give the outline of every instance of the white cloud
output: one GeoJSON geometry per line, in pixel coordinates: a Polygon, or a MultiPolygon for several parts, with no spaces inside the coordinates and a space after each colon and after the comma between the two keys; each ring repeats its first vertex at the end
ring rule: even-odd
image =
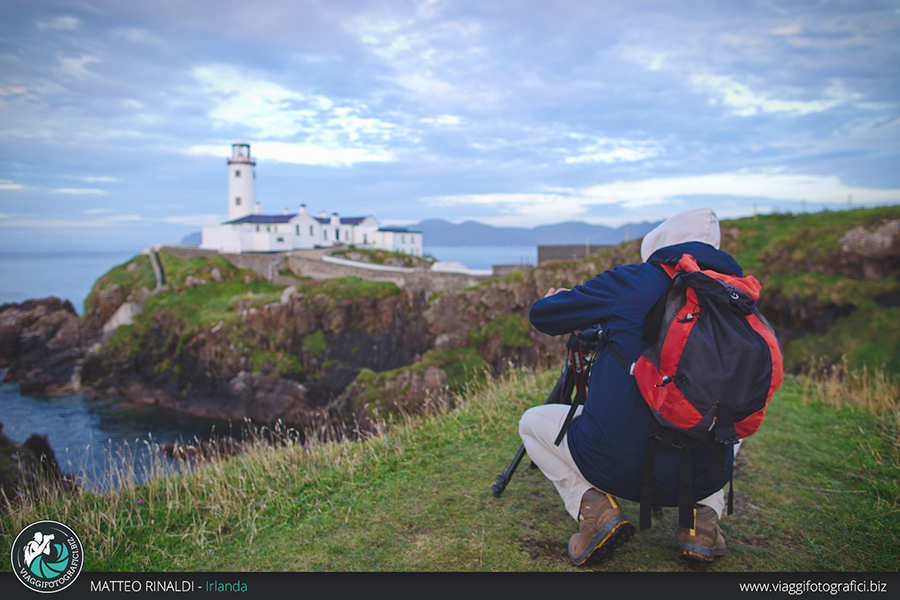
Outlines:
{"type": "MultiPolygon", "coordinates": [[[[566,157],[565,162],[569,164],[590,163],[601,163],[636,162],[659,155],[663,150],[656,142],[644,142],[625,139],[595,138],[592,142],[579,148],[576,155],[566,157]]],[[[588,136],[574,135],[570,137],[583,138],[588,136]]]]}
{"type": "Polygon", "coordinates": [[[120,227],[127,224],[157,224],[186,225],[196,227],[219,224],[225,219],[225,215],[215,215],[209,214],[170,216],[159,218],[151,218],[134,214],[117,215],[108,209],[89,209],[82,211],[88,218],[83,219],[73,218],[49,218],[45,216],[32,214],[6,214],[0,213],[1,224],[4,229],[98,229],[120,227]]]}
{"type": "Polygon", "coordinates": [[[106,195],[109,193],[105,190],[94,188],[56,188],[49,191],[60,194],[81,195],[106,195]]]}
{"type": "Polygon", "coordinates": [[[627,220],[660,218],[661,212],[655,208],[651,214],[641,215],[640,210],[651,206],[671,208],[681,198],[707,196],[712,199],[727,197],[798,201],[819,205],[845,206],[849,195],[857,202],[873,203],[884,202],[900,202],[900,188],[876,189],[845,185],[837,177],[804,175],[775,172],[740,171],[720,174],[649,179],[627,182],[623,181],[577,189],[547,188],[537,193],[502,193],[455,195],[422,198],[427,204],[438,207],[489,206],[499,214],[495,217],[478,219],[488,223],[525,226],[532,226],[576,219],[599,222],[607,219],[587,218],[593,206],[605,204],[614,205],[636,212],[627,220]]]}
{"type": "Polygon", "coordinates": [[[126,223],[144,222],[145,218],[138,215],[115,215],[103,216],[92,219],[52,218],[27,215],[7,215],[2,224],[3,228],[16,229],[76,229],[74,230],[119,227],[126,223]]]}
{"type": "MultiPolygon", "coordinates": [[[[217,65],[195,69],[194,76],[215,100],[209,116],[222,126],[240,127],[259,140],[300,140],[296,142],[264,141],[254,143],[254,151],[261,157],[265,155],[274,159],[307,164],[352,164],[357,162],[393,160],[393,156],[387,146],[389,142],[406,134],[405,130],[396,124],[366,115],[368,108],[360,102],[340,103],[324,96],[291,90],[271,81],[245,75],[233,67],[217,65]]],[[[195,146],[190,152],[205,153],[209,147],[195,146]]]]}
{"type": "Polygon", "coordinates": [[[199,215],[186,215],[165,217],[160,219],[153,219],[151,220],[169,224],[186,225],[198,227],[221,224],[226,219],[226,215],[201,214],[199,215]]]}
{"type": "Polygon", "coordinates": [[[460,116],[446,114],[435,117],[430,117],[419,119],[423,123],[441,126],[453,126],[460,125],[462,121],[460,116]]]}
{"type": "Polygon", "coordinates": [[[114,177],[104,176],[87,176],[82,179],[88,183],[102,183],[115,182],[119,180],[114,177]]]}
{"type": "Polygon", "coordinates": [[[0,190],[10,191],[11,190],[20,190],[24,188],[24,185],[15,183],[10,180],[0,180],[0,190]]]}
{"type": "Polygon", "coordinates": [[[832,82],[825,91],[823,98],[814,100],[787,100],[774,98],[762,93],[755,92],[747,86],[736,81],[730,77],[701,75],[691,78],[695,84],[712,92],[715,97],[713,102],[721,102],[732,109],[732,113],[739,116],[750,116],[762,113],[784,113],[804,115],[825,111],[845,103],[854,101],[863,97],[859,94],[848,91],[840,82],[832,82]]]}
{"type": "Polygon", "coordinates": [[[144,44],[161,44],[162,40],[157,36],[148,30],[139,28],[117,28],[110,31],[113,35],[120,37],[130,42],[144,44]]]}
{"type": "Polygon", "coordinates": [[[98,58],[86,55],[78,57],[70,57],[58,56],[59,68],[62,75],[68,77],[76,79],[83,79],[94,76],[94,73],[88,71],[87,66],[92,63],[100,62],[98,58]]]}
{"type": "MultiPolygon", "coordinates": [[[[383,149],[349,148],[331,148],[310,144],[295,144],[280,142],[264,142],[253,143],[251,150],[254,156],[258,158],[288,163],[324,166],[351,166],[356,163],[367,162],[381,162],[392,161],[395,157],[388,151],[383,149]]],[[[184,151],[188,154],[199,156],[211,156],[222,157],[228,155],[225,145],[195,145],[184,151]]]]}
{"type": "Polygon", "coordinates": [[[665,203],[668,199],[689,196],[730,196],[779,200],[791,200],[840,205],[846,203],[848,195],[865,202],[880,202],[900,199],[900,189],[873,189],[845,185],[835,176],[820,176],[770,172],[739,171],[728,173],[682,177],[660,178],[631,182],[619,182],[589,187],[581,192],[584,197],[620,202],[627,208],[665,203]]]}
{"type": "Polygon", "coordinates": [[[80,26],[80,22],[78,18],[70,16],[57,16],[45,21],[38,21],[36,24],[39,30],[44,30],[48,29],[57,30],[75,30],[80,26]]]}

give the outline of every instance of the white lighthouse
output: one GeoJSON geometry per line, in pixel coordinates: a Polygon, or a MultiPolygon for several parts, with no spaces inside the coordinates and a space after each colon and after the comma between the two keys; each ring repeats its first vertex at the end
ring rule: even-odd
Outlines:
{"type": "Polygon", "coordinates": [[[329,214],[324,211],[315,216],[308,212],[305,204],[300,204],[297,213],[291,213],[286,207],[282,214],[262,214],[255,195],[255,172],[256,160],[250,155],[250,144],[240,141],[232,144],[232,153],[228,160],[228,211],[227,220],[218,225],[209,225],[202,228],[200,248],[228,254],[251,252],[289,252],[296,249],[329,248],[339,245],[358,245],[364,247],[378,248],[422,256],[422,233],[404,228],[382,228],[375,216],[357,217],[342,217],[335,213],[329,214]]]}
{"type": "Polygon", "coordinates": [[[259,213],[259,207],[256,201],[255,192],[255,168],[256,162],[250,153],[250,144],[240,141],[232,144],[232,156],[227,159],[228,167],[228,220],[232,221],[250,215],[259,213]]]}

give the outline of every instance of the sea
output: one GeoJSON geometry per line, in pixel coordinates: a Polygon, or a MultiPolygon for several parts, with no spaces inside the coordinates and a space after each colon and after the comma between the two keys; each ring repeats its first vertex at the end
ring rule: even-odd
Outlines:
{"type": "MultiPolygon", "coordinates": [[[[161,455],[152,448],[166,442],[201,442],[220,435],[240,436],[245,425],[189,418],[162,409],[146,408],[123,408],[119,403],[92,399],[77,395],[49,399],[22,394],[17,383],[0,383],[0,421],[3,433],[16,442],[23,443],[32,433],[46,435],[62,469],[78,477],[84,488],[101,490],[144,479],[160,469],[161,455]]],[[[0,252],[0,305],[53,296],[70,301],[78,314],[83,314],[85,301],[95,281],[112,267],[124,263],[140,253],[140,248],[132,252],[124,251],[113,252],[23,253],[0,252]]],[[[489,269],[496,265],[534,265],[537,261],[537,248],[532,246],[440,247],[424,247],[424,253],[442,262],[458,262],[471,269],[489,269]]],[[[5,373],[0,370],[0,382],[5,373]]]]}

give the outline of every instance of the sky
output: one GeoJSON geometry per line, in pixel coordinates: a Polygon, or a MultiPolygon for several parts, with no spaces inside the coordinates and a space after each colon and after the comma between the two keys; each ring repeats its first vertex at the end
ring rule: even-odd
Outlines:
{"type": "Polygon", "coordinates": [[[693,207],[711,207],[724,219],[773,212],[810,212],[900,203],[900,0],[782,1],[354,0],[308,1],[158,0],[152,3],[115,0],[4,0],[0,6],[0,251],[141,249],[153,243],[177,243],[186,235],[226,219],[227,158],[235,141],[248,142],[257,161],[257,198],[265,214],[296,212],[299,205],[345,216],[373,215],[384,224],[401,225],[437,218],[526,228],[575,220],[612,226],[659,219],[693,207]]]}

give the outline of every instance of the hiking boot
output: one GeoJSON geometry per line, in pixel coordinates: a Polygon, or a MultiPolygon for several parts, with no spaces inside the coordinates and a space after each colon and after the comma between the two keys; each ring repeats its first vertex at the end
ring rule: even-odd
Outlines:
{"type": "Polygon", "coordinates": [[[583,495],[578,518],[580,530],[570,538],[568,545],[569,557],[575,565],[585,564],[590,558],[592,562],[609,557],[613,551],[630,539],[635,529],[613,497],[591,488],[583,495]]]}
{"type": "Polygon", "coordinates": [[[711,562],[716,558],[722,556],[726,553],[726,542],[721,530],[717,524],[718,516],[713,508],[706,506],[696,506],[694,510],[694,527],[690,529],[679,526],[677,536],[680,552],[679,556],[689,559],[705,562],[711,562]]]}

